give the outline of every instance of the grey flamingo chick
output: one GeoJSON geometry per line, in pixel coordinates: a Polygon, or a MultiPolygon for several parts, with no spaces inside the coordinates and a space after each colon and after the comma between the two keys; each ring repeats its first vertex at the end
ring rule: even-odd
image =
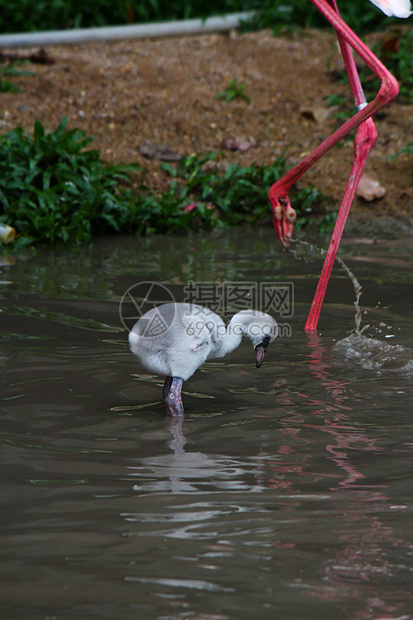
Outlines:
{"type": "Polygon", "coordinates": [[[262,365],[267,347],[277,337],[278,331],[277,323],[270,315],[254,310],[242,310],[233,316],[227,327],[219,316],[207,308],[193,304],[181,303],[168,303],[152,309],[142,316],[134,326],[129,334],[130,349],[137,357],[143,366],[152,372],[166,376],[163,392],[164,401],[172,416],[184,415],[181,393],[183,383],[208,359],[223,357],[234,350],[240,345],[243,335],[249,336],[256,352],[256,365],[258,369],[262,365]]]}

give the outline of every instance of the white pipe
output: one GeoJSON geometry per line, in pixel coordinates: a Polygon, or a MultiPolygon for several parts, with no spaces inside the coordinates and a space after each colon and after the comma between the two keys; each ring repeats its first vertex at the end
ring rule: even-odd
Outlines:
{"type": "Polygon", "coordinates": [[[11,47],[25,47],[82,43],[83,42],[115,40],[135,38],[146,38],[225,31],[238,27],[242,20],[247,20],[254,16],[254,12],[241,12],[219,17],[213,17],[205,19],[191,19],[187,20],[135,25],[54,31],[0,35],[0,48],[11,47]]]}

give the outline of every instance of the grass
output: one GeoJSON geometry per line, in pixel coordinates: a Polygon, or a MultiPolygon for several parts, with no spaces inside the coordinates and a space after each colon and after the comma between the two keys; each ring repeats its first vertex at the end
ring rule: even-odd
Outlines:
{"type": "Polygon", "coordinates": [[[236,79],[234,78],[230,81],[229,85],[224,88],[224,90],[215,95],[215,99],[224,99],[227,103],[237,98],[240,98],[244,100],[249,104],[251,103],[251,99],[245,92],[245,82],[238,84],[236,79]]]}
{"type": "Polygon", "coordinates": [[[12,93],[14,94],[23,92],[20,87],[9,80],[2,78],[6,77],[10,77],[31,76],[35,75],[33,72],[17,69],[16,66],[21,63],[10,63],[4,67],[0,66],[0,93],[12,93]]]}
{"type": "Polygon", "coordinates": [[[413,156],[413,141],[409,141],[404,148],[399,151],[389,158],[389,162],[390,161],[403,154],[410,156],[413,156]]]}
{"type": "MultiPolygon", "coordinates": [[[[78,129],[68,129],[65,118],[53,132],[46,133],[39,120],[35,121],[33,137],[21,128],[17,128],[0,137],[0,222],[15,227],[17,234],[16,246],[29,245],[73,245],[91,241],[93,235],[110,232],[117,232],[145,234],[220,228],[246,223],[254,223],[270,216],[267,194],[269,187],[283,175],[286,166],[284,157],[280,156],[272,165],[254,165],[246,167],[233,163],[227,165],[222,154],[211,153],[185,157],[175,166],[163,163],[162,168],[169,181],[166,191],[155,193],[145,184],[135,188],[133,175],[141,169],[136,165],[109,165],[101,159],[99,151],[86,149],[92,139],[78,129]]],[[[313,219],[323,197],[313,186],[293,195],[293,202],[298,214],[298,226],[302,226],[309,217],[313,219]]]]}

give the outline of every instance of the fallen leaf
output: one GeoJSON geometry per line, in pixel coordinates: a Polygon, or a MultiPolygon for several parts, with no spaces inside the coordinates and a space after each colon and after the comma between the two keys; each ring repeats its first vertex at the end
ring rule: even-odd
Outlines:
{"type": "Polygon", "coordinates": [[[173,151],[166,145],[155,145],[147,141],[143,145],[139,145],[138,148],[139,153],[144,157],[148,159],[160,160],[161,161],[177,162],[181,160],[181,155],[173,151]]]}
{"type": "Polygon", "coordinates": [[[50,65],[55,63],[55,60],[53,58],[44,48],[40,48],[38,51],[33,53],[28,56],[28,59],[33,63],[37,64],[50,65]]]}
{"type": "Polygon", "coordinates": [[[388,30],[385,34],[384,40],[381,44],[381,52],[389,52],[392,54],[397,53],[399,49],[400,41],[402,37],[403,31],[398,27],[393,27],[388,30]]]}
{"type": "Polygon", "coordinates": [[[310,107],[304,107],[300,108],[300,113],[303,117],[308,118],[314,121],[319,124],[323,124],[330,114],[332,109],[321,105],[315,105],[310,107]]]}
{"type": "Polygon", "coordinates": [[[50,65],[56,62],[44,48],[40,48],[39,50],[33,53],[27,54],[22,54],[10,52],[0,52],[0,62],[5,62],[10,61],[10,62],[27,60],[35,64],[39,64],[50,65]]]}
{"type": "Polygon", "coordinates": [[[239,151],[244,152],[256,147],[259,145],[258,141],[251,137],[247,139],[245,138],[227,138],[223,140],[221,144],[221,148],[232,151],[239,151]]]}
{"type": "Polygon", "coordinates": [[[380,185],[379,181],[375,180],[364,172],[361,176],[356,192],[356,195],[362,198],[367,201],[371,201],[379,199],[383,197],[386,193],[386,189],[380,185]]]}

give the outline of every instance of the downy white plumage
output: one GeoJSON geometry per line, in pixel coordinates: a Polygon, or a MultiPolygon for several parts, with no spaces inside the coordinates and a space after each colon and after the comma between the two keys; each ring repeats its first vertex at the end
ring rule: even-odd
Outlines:
{"type": "Polygon", "coordinates": [[[144,367],[152,372],[166,376],[163,393],[165,402],[172,415],[184,415],[181,394],[182,384],[208,359],[223,357],[238,347],[244,334],[250,338],[256,353],[256,366],[261,367],[267,347],[276,337],[278,332],[277,323],[270,315],[254,310],[243,310],[234,315],[227,327],[219,316],[210,310],[198,305],[183,303],[170,303],[152,309],[140,318],[129,334],[130,349],[137,357],[144,367]]]}

